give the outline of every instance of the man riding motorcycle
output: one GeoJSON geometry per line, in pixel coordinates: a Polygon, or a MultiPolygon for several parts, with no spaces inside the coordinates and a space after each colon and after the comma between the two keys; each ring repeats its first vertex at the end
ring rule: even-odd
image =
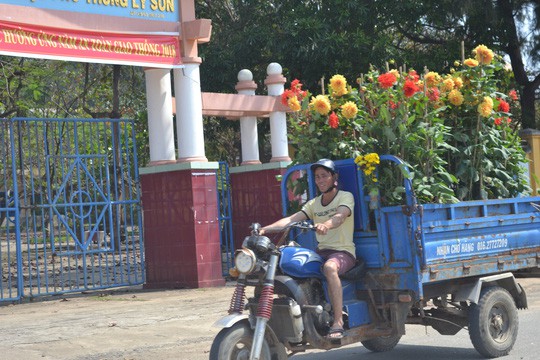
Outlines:
{"type": "Polygon", "coordinates": [[[341,339],[344,333],[342,308],[343,304],[342,284],[339,275],[343,274],[352,268],[356,263],[355,248],[353,241],[354,221],[354,197],[350,192],[339,190],[337,186],[338,175],[333,161],[328,159],[322,159],[311,165],[311,169],[320,195],[306,203],[297,213],[281,219],[260,229],[259,234],[262,235],[267,232],[283,229],[292,223],[307,220],[313,220],[316,236],[318,242],[317,253],[324,259],[323,272],[328,283],[329,296],[333,311],[333,323],[330,328],[327,337],[331,339],[341,339]]]}

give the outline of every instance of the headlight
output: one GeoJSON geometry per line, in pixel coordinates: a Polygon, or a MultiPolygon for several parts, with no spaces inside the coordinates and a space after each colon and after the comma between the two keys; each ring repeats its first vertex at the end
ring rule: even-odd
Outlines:
{"type": "Polygon", "coordinates": [[[243,248],[238,250],[235,257],[235,264],[236,268],[239,272],[243,274],[247,274],[251,273],[254,269],[256,264],[256,258],[255,254],[251,250],[243,248]]]}

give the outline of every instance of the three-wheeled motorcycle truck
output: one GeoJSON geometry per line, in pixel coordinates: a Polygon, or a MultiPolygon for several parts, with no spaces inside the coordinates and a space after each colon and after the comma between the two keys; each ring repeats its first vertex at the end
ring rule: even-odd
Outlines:
{"type": "MultiPolygon", "coordinates": [[[[540,197],[533,197],[461,202],[453,204],[418,204],[409,179],[404,175],[405,202],[397,206],[374,206],[374,199],[365,192],[362,173],[352,159],[335,161],[339,178],[340,188],[352,192],[355,198],[355,224],[354,239],[358,264],[342,277],[345,329],[344,338],[337,340],[326,337],[333,315],[327,292],[327,285],[321,270],[322,260],[314,250],[316,243],[310,224],[298,223],[290,225],[277,242],[259,234],[260,225],[255,223],[235,257],[236,286],[227,315],[215,323],[222,328],[211,346],[210,360],[250,359],[283,360],[292,354],[314,348],[330,349],[356,343],[376,352],[392,350],[405,333],[405,324],[431,326],[443,335],[453,335],[463,329],[468,330],[473,345],[480,354],[488,358],[504,356],[510,352],[518,334],[518,310],[527,308],[526,294],[513,275],[517,272],[537,273],[540,261],[540,197]]],[[[282,178],[282,196],[284,212],[290,197],[286,185],[290,177],[300,172],[308,176],[308,197],[316,196],[314,182],[308,164],[292,166],[282,178]]],[[[386,155],[380,161],[387,161],[407,172],[406,166],[397,157],[386,155]]]]}

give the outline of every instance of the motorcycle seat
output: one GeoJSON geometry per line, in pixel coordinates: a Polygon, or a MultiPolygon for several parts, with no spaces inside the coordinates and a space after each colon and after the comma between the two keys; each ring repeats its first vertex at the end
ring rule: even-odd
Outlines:
{"type": "Polygon", "coordinates": [[[354,281],[361,280],[364,276],[366,272],[366,268],[364,259],[358,258],[357,257],[356,264],[350,270],[345,273],[340,275],[340,278],[344,280],[350,281],[354,281]]]}

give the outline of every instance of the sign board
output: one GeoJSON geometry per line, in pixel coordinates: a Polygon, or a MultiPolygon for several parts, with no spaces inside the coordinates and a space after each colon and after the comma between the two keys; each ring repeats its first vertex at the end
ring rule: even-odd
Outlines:
{"type": "Polygon", "coordinates": [[[167,29],[178,26],[179,20],[177,0],[0,0],[0,54],[5,55],[84,62],[116,64],[167,68],[182,67],[179,34],[171,31],[155,31],[160,28],[167,29]]]}
{"type": "Polygon", "coordinates": [[[0,0],[0,4],[7,4],[53,10],[65,11],[114,16],[127,17],[136,19],[141,18],[152,20],[170,21],[175,22],[179,21],[178,12],[176,4],[177,0],[0,0]]]}

